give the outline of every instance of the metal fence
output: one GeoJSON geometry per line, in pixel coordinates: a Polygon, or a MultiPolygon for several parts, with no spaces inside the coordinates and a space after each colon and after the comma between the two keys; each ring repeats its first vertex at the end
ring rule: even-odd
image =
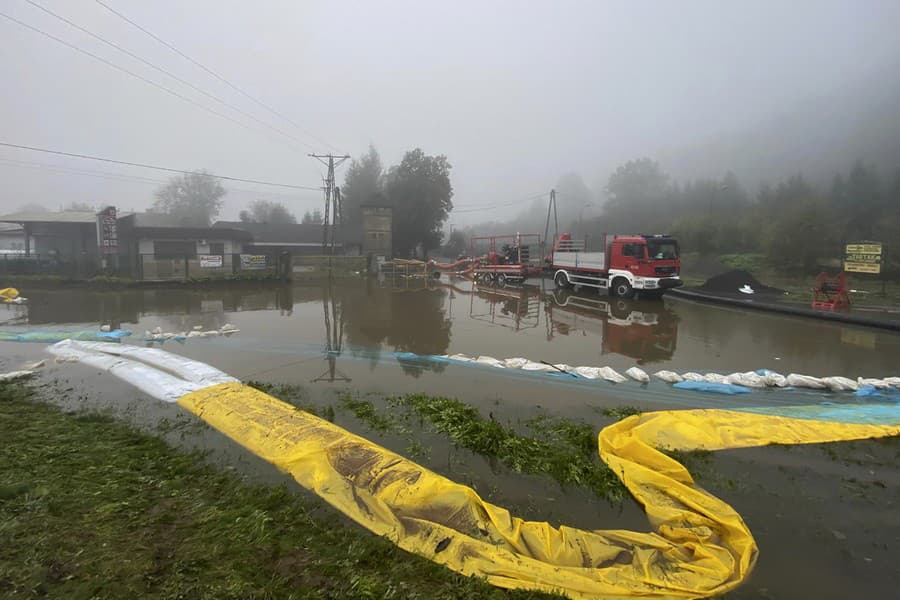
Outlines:
{"type": "Polygon", "coordinates": [[[368,273],[367,257],[362,256],[322,256],[242,254],[207,254],[176,256],[161,256],[150,254],[111,257],[106,269],[102,269],[96,257],[86,257],[78,260],[43,254],[0,254],[0,275],[52,275],[76,279],[89,279],[102,273],[148,281],[181,281],[226,278],[235,276],[269,278],[299,279],[331,274],[351,276],[368,273]]]}
{"type": "Polygon", "coordinates": [[[75,278],[87,278],[95,276],[99,271],[99,265],[96,257],[88,256],[77,258],[46,254],[18,254],[5,253],[0,255],[0,275],[54,275],[75,278]]]}
{"type": "Polygon", "coordinates": [[[238,275],[276,276],[279,272],[279,259],[263,255],[235,254],[202,254],[190,256],[164,257],[151,254],[142,254],[138,256],[136,278],[149,281],[157,281],[223,278],[238,275]]]}
{"type": "Polygon", "coordinates": [[[295,279],[310,278],[325,275],[349,276],[362,275],[368,273],[368,258],[364,256],[325,256],[293,255],[291,261],[291,278],[295,279]]]}

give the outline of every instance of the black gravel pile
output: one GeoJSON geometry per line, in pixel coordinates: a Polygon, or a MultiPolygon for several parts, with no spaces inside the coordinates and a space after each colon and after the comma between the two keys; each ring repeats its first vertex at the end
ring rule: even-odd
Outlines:
{"type": "Polygon", "coordinates": [[[753,289],[754,294],[779,295],[783,294],[784,290],[772,287],[766,286],[760,282],[748,272],[743,270],[733,270],[712,277],[696,289],[718,294],[734,294],[746,296],[738,290],[745,285],[749,285],[753,289]]]}

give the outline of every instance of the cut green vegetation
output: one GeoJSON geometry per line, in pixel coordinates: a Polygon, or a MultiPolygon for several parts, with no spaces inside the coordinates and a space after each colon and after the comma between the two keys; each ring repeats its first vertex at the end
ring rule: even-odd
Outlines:
{"type": "Polygon", "coordinates": [[[589,489],[598,497],[611,502],[621,502],[630,495],[619,479],[599,458],[597,444],[597,433],[590,424],[540,416],[523,423],[531,435],[523,435],[489,417],[485,420],[476,408],[454,399],[415,394],[386,399],[390,409],[403,409],[405,413],[381,414],[370,401],[349,397],[342,398],[342,404],[371,429],[380,433],[409,434],[409,416],[415,415],[434,432],[447,436],[452,443],[482,456],[497,459],[514,472],[536,475],[548,475],[564,486],[579,486],[589,489]]]}
{"type": "Polygon", "coordinates": [[[551,598],[541,593],[501,591],[480,580],[460,576],[430,561],[405,553],[387,541],[349,525],[318,500],[299,496],[287,489],[247,485],[233,474],[220,472],[193,455],[179,453],[160,440],[100,415],[62,413],[59,409],[33,400],[25,386],[3,383],[0,388],[0,508],[0,596],[7,598],[55,597],[60,598],[514,598],[551,598]]]}

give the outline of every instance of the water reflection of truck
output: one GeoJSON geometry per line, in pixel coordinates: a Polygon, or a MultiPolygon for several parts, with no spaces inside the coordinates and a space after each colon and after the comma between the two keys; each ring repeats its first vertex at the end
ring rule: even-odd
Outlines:
{"type": "Polygon", "coordinates": [[[677,240],[665,235],[638,235],[628,236],[603,234],[596,240],[573,240],[567,232],[557,238],[547,259],[553,274],[555,284],[558,288],[565,289],[575,286],[607,290],[610,296],[632,298],[636,291],[645,296],[659,296],[667,289],[681,286],[679,249],[677,240]]]}
{"type": "Polygon", "coordinates": [[[558,289],[546,295],[544,304],[548,326],[548,339],[558,335],[570,335],[581,332],[601,337],[602,354],[612,353],[634,358],[641,364],[670,359],[676,350],[678,324],[676,315],[661,303],[649,303],[618,298],[613,300],[574,294],[565,290],[558,289]]]}

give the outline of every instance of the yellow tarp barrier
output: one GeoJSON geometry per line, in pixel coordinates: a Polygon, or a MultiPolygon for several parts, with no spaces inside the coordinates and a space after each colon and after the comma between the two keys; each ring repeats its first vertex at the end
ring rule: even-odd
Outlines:
{"type": "Polygon", "coordinates": [[[19,295],[18,289],[12,288],[2,288],[0,291],[0,300],[9,303],[16,299],[19,295]]]}
{"type": "Polygon", "coordinates": [[[615,471],[647,513],[655,532],[646,533],[612,529],[589,531],[525,521],[481,499],[473,489],[454,482],[369,441],[256,390],[237,383],[225,383],[183,395],[178,403],[257,455],[283,469],[305,487],[373,533],[384,536],[401,547],[467,575],[481,576],[497,586],[561,592],[573,598],[696,598],[724,593],[738,585],[752,569],[758,553],[752,534],[734,509],[697,486],[684,466],[655,449],[719,449],[781,444],[814,443],[899,435],[900,427],[835,423],[717,410],[664,411],[629,417],[602,430],[599,436],[600,457],[615,471]]]}

